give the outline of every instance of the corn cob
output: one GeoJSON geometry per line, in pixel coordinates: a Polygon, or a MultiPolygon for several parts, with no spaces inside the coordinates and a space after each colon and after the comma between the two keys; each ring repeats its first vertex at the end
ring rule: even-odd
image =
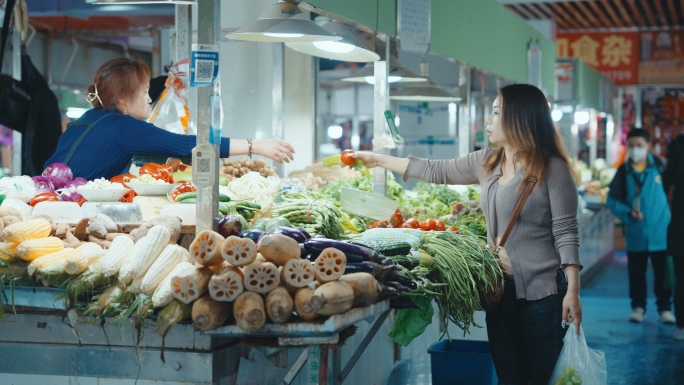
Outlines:
{"type": "Polygon", "coordinates": [[[165,277],[173,270],[175,266],[181,262],[189,260],[189,254],[188,250],[180,246],[173,244],[166,246],[162,252],[145,274],[140,285],[140,292],[147,294],[152,294],[165,277]]]}
{"type": "Polygon", "coordinates": [[[139,276],[143,276],[161,253],[165,246],[169,243],[170,237],[170,232],[165,226],[157,225],[152,228],[145,237],[139,240],[135,245],[127,259],[119,271],[119,281],[125,284],[129,283],[139,276]]]}
{"type": "Polygon", "coordinates": [[[183,271],[187,270],[193,267],[192,263],[186,262],[181,262],[173,268],[173,269],[163,280],[158,286],[155,291],[152,297],[152,302],[154,307],[156,308],[165,306],[172,302],[174,298],[172,294],[172,290],[171,283],[172,278],[179,274],[183,271]]]}
{"type": "Polygon", "coordinates": [[[41,273],[43,269],[55,263],[62,262],[62,266],[64,261],[75,249],[71,248],[65,248],[61,250],[50,254],[48,254],[33,260],[28,266],[27,269],[29,276],[32,276],[37,273],[41,273]]]}
{"type": "Polygon", "coordinates": [[[41,218],[37,218],[17,223],[5,227],[2,233],[4,241],[17,244],[29,239],[43,238],[47,237],[51,234],[52,228],[50,224],[46,219],[41,218]]]}
{"type": "Polygon", "coordinates": [[[120,236],[115,238],[102,260],[103,270],[103,274],[107,277],[112,276],[118,273],[126,258],[134,247],[134,243],[132,239],[127,236],[120,236]]]}
{"type": "Polygon", "coordinates": [[[88,242],[80,246],[72,253],[68,256],[65,262],[65,272],[71,275],[76,275],[81,273],[87,269],[92,264],[104,255],[104,250],[97,244],[88,242]]]}
{"type": "Polygon", "coordinates": [[[32,261],[37,258],[62,250],[64,247],[62,240],[56,237],[48,237],[46,238],[30,239],[23,242],[18,245],[16,251],[18,257],[26,261],[32,261]]]}
{"type": "Polygon", "coordinates": [[[0,242],[0,260],[8,261],[12,261],[15,260],[17,256],[16,252],[17,244],[13,243],[0,242]]]}

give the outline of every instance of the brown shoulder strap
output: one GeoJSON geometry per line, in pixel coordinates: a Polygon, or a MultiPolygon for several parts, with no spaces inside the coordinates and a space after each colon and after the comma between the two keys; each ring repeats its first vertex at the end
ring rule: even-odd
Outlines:
{"type": "Polygon", "coordinates": [[[498,245],[498,246],[503,247],[505,244],[512,230],[514,225],[518,218],[532,190],[538,181],[538,176],[533,176],[528,179],[527,184],[513,212],[508,224],[498,245]]]}

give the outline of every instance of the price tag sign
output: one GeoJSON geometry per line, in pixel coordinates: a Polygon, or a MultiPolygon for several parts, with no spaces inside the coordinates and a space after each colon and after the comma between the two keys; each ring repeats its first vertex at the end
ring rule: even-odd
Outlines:
{"type": "Polygon", "coordinates": [[[190,66],[190,87],[208,87],[212,85],[218,74],[219,66],[219,49],[217,45],[201,44],[193,44],[192,48],[190,66]]]}
{"type": "Polygon", "coordinates": [[[192,164],[193,168],[192,177],[193,184],[197,186],[212,186],[217,178],[212,177],[215,175],[217,163],[214,149],[212,144],[201,144],[192,149],[192,164]]]}
{"type": "Polygon", "coordinates": [[[402,51],[424,53],[428,51],[431,37],[431,0],[398,0],[397,3],[397,31],[400,47],[402,51]]]}

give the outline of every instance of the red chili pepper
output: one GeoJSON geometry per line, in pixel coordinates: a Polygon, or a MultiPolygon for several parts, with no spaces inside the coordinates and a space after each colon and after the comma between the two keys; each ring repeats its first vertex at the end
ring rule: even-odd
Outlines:
{"type": "Polygon", "coordinates": [[[84,203],[88,201],[83,197],[79,199],[74,202],[76,203],[80,206],[82,206],[83,202],[84,203]]]}
{"type": "Polygon", "coordinates": [[[124,186],[128,188],[128,187],[126,183],[131,181],[131,180],[137,178],[133,175],[131,174],[122,174],[115,176],[110,179],[110,182],[115,183],[120,183],[124,185],[124,186]]]}
{"type": "Polygon", "coordinates": [[[138,195],[134,190],[130,190],[121,198],[120,198],[119,202],[130,203],[134,202],[133,201],[133,198],[137,196],[138,195]]]}
{"type": "Polygon", "coordinates": [[[162,165],[154,163],[148,163],[141,167],[139,171],[139,175],[145,175],[147,174],[158,180],[162,180],[168,183],[173,183],[173,171],[171,166],[166,164],[162,165]]]}
{"type": "Polygon", "coordinates": [[[58,195],[52,192],[44,192],[36,195],[30,200],[30,204],[31,206],[35,206],[39,203],[47,201],[51,201],[55,202],[59,201],[59,199],[58,195]]]}

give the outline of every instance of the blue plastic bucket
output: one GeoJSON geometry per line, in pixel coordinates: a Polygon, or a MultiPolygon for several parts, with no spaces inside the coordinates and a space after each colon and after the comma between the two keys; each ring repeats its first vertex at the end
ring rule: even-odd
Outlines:
{"type": "Polygon", "coordinates": [[[428,350],[431,357],[432,385],[497,385],[497,378],[489,346],[488,341],[444,340],[432,344],[428,350]]]}

